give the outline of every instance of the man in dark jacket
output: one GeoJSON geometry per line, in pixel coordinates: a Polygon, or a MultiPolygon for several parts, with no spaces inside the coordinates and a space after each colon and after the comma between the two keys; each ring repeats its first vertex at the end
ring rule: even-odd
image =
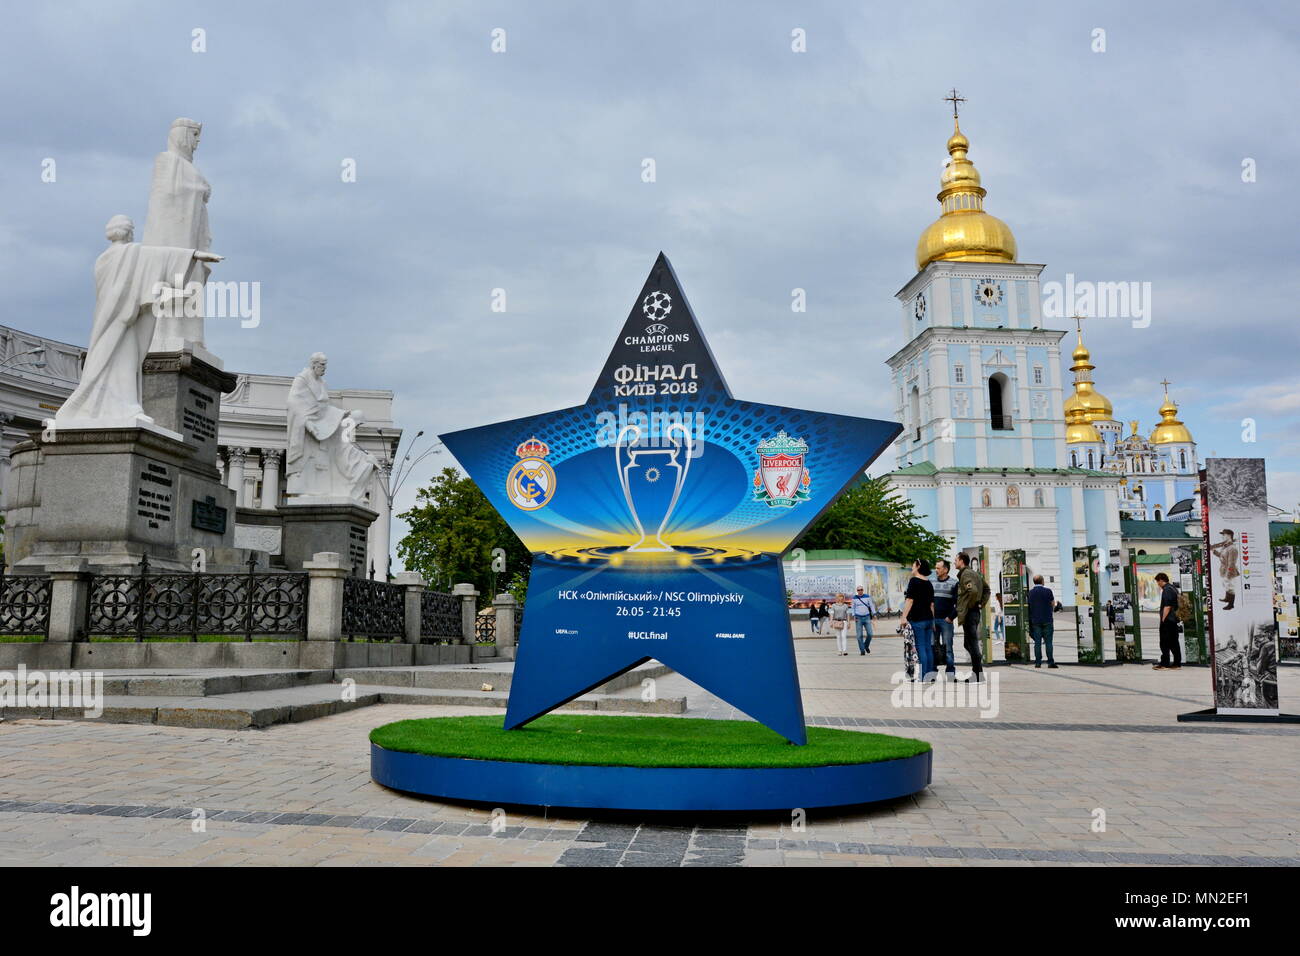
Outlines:
{"type": "Polygon", "coordinates": [[[1161,572],[1156,575],[1155,580],[1162,588],[1159,612],[1159,640],[1161,653],[1160,662],[1154,665],[1154,669],[1181,669],[1181,653],[1178,614],[1179,590],[1171,583],[1167,573],[1161,572]]]}
{"type": "Polygon", "coordinates": [[[954,624],[957,615],[956,602],[958,581],[950,575],[950,565],[945,559],[938,559],[935,564],[936,578],[933,582],[934,593],[935,627],[939,641],[943,648],[946,676],[950,679],[955,677],[954,624]]]}
{"type": "Polygon", "coordinates": [[[1049,670],[1057,668],[1053,656],[1053,643],[1055,598],[1053,592],[1044,585],[1044,577],[1040,574],[1033,576],[1034,586],[1029,592],[1028,599],[1030,629],[1034,644],[1035,667],[1041,668],[1043,644],[1045,643],[1049,670]]]}
{"type": "Polygon", "coordinates": [[[964,553],[959,553],[956,557],[958,577],[957,617],[963,628],[964,646],[970,656],[974,681],[979,682],[982,674],[982,650],[979,637],[980,611],[988,599],[989,589],[981,574],[971,566],[969,557],[964,553]]]}

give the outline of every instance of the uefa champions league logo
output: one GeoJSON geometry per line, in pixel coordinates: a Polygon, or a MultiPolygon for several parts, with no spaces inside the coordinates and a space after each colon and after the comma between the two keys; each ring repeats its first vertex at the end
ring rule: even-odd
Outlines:
{"type": "Polygon", "coordinates": [[[672,312],[672,298],[667,292],[657,291],[645,296],[642,303],[642,313],[654,323],[661,323],[672,312]]]}

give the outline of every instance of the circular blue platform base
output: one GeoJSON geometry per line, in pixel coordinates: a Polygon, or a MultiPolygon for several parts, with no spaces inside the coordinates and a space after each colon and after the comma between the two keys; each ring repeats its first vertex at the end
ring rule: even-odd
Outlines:
{"type": "Polygon", "coordinates": [[[931,781],[932,751],[906,758],[868,763],[811,767],[728,768],[632,767],[530,763],[444,757],[391,751],[371,743],[371,776],[374,781],[392,789],[425,796],[468,802],[564,808],[657,811],[754,811],[804,809],[861,804],[906,796],[925,788],[931,781]]]}

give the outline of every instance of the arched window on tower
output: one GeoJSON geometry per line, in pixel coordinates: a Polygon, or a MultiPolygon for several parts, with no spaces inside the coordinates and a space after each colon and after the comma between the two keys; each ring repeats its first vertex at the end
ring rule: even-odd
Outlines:
{"type": "Polygon", "coordinates": [[[1034,507],[1039,508],[1045,507],[1045,497],[1042,489],[1034,489],[1034,507]]]}
{"type": "Polygon", "coordinates": [[[1078,467],[1078,457],[1077,452],[1071,451],[1071,467],[1078,467]]]}
{"type": "Polygon", "coordinates": [[[1154,520],[1158,521],[1162,521],[1162,513],[1160,505],[1154,505],[1154,520]]]}
{"type": "Polygon", "coordinates": [[[989,378],[988,389],[990,420],[991,427],[995,430],[1012,430],[1013,426],[1011,416],[1007,413],[1010,402],[1006,401],[1010,394],[1008,378],[1002,373],[996,373],[989,378]]]}
{"type": "Polygon", "coordinates": [[[1180,450],[1179,455],[1179,469],[1185,471],[1187,468],[1187,459],[1185,450],[1180,450]]]}
{"type": "Polygon", "coordinates": [[[913,386],[910,393],[910,407],[912,423],[914,428],[914,441],[920,441],[921,435],[921,412],[919,395],[919,391],[917,387],[913,386]]]}
{"type": "Polygon", "coordinates": [[[1087,467],[1090,469],[1094,469],[1095,465],[1094,456],[1094,452],[1090,449],[1087,454],[1087,467]]]}

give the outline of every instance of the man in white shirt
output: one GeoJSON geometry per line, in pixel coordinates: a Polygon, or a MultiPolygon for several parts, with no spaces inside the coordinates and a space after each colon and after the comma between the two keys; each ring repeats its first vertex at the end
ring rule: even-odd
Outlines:
{"type": "Polygon", "coordinates": [[[863,587],[859,586],[851,602],[856,628],[856,636],[861,656],[870,653],[870,644],[873,637],[871,619],[876,613],[876,609],[870,595],[866,593],[863,587]]]}

